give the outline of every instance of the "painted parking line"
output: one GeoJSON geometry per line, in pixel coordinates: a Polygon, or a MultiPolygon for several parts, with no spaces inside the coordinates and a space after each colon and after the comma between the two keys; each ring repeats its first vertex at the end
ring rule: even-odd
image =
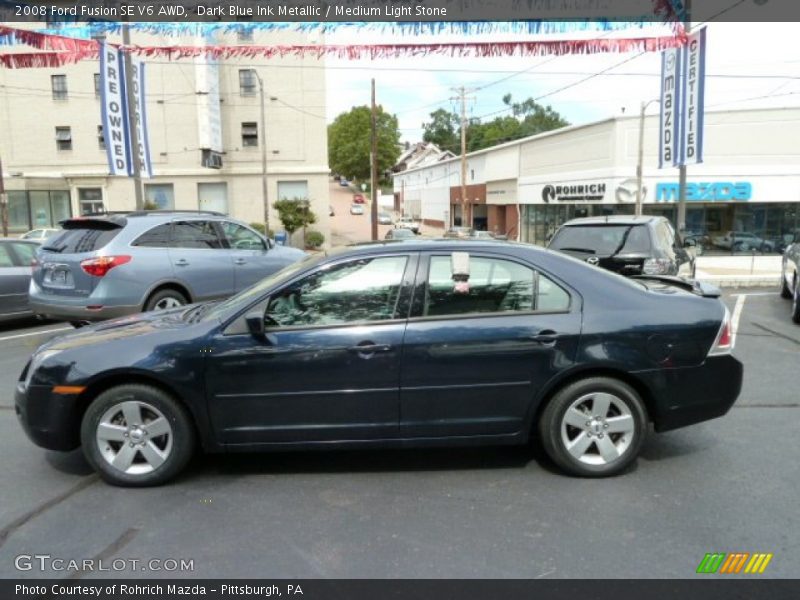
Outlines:
{"type": "Polygon", "coordinates": [[[734,309],[732,317],[732,335],[731,346],[735,347],[736,338],[739,326],[739,323],[747,295],[743,294],[738,296],[734,309]]]}
{"type": "Polygon", "coordinates": [[[3,341],[16,339],[34,336],[45,335],[45,334],[63,331],[74,330],[74,327],[63,327],[61,328],[52,329],[44,330],[39,330],[23,334],[18,334],[4,337],[0,337],[0,342],[3,341]]]}
{"type": "Polygon", "coordinates": [[[752,292],[750,293],[732,294],[731,297],[735,297],[758,296],[777,296],[776,292],[752,292]]]}

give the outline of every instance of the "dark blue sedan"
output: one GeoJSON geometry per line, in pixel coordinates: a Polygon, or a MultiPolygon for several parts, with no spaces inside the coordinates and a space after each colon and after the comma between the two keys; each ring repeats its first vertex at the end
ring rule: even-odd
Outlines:
{"type": "Polygon", "coordinates": [[[555,252],[521,244],[440,240],[364,245],[297,263],[225,301],[132,316],[87,327],[47,343],[36,351],[20,376],[16,392],[16,411],[31,440],[45,448],[67,451],[82,445],[88,460],[109,483],[134,486],[161,484],[178,474],[193,454],[196,439],[207,452],[359,447],[524,444],[537,438],[562,470],[582,477],[618,474],[637,458],[650,421],[659,432],[725,415],[741,392],[742,365],[732,356],[731,320],[717,289],[665,276],[628,279],[555,252]]]}

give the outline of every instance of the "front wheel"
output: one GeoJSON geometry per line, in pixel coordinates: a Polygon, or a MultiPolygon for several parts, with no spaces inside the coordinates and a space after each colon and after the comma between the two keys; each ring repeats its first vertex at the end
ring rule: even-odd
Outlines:
{"type": "Polygon", "coordinates": [[[91,403],[82,420],[81,439],[84,454],[89,462],[107,482],[118,486],[138,487],[159,485],[176,476],[190,460],[194,449],[194,431],[187,410],[173,398],[161,390],[147,385],[129,384],[111,388],[102,393],[91,403]]]}
{"type": "Polygon", "coordinates": [[[604,477],[618,474],[631,464],[638,454],[646,435],[647,421],[644,405],[636,391],[628,385],[618,380],[605,377],[592,377],[570,384],[556,394],[546,407],[539,421],[539,432],[545,451],[558,466],[570,474],[586,477],[604,477]]]}
{"type": "Polygon", "coordinates": [[[787,282],[787,277],[785,273],[781,273],[781,297],[785,299],[793,299],[793,290],[787,282]]]}
{"type": "Polygon", "coordinates": [[[795,277],[793,296],[792,303],[792,319],[794,323],[800,324],[800,277],[795,277]]]}

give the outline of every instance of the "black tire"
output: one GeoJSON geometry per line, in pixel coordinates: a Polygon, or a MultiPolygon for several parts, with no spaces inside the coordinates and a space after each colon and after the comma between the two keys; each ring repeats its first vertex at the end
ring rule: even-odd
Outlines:
{"type": "Polygon", "coordinates": [[[70,325],[77,329],[87,326],[90,323],[87,321],[69,321],[70,325]]]}
{"type": "Polygon", "coordinates": [[[792,319],[795,324],[800,324],[800,277],[795,276],[794,289],[792,303],[792,319]]]}
{"type": "Polygon", "coordinates": [[[781,275],[781,297],[785,299],[793,299],[793,291],[791,287],[787,284],[787,280],[785,275],[783,272],[781,275]]]}
{"type": "MultiPolygon", "coordinates": [[[[560,468],[570,474],[583,477],[606,477],[618,474],[628,467],[637,457],[646,436],[648,422],[644,405],[637,392],[624,382],[608,377],[590,377],[570,384],[556,393],[548,403],[540,418],[538,425],[540,439],[547,454],[560,468]],[[578,400],[599,393],[609,394],[624,405],[631,417],[632,437],[617,458],[605,464],[588,464],[578,459],[569,452],[562,437],[562,423],[569,408],[578,400]]],[[[602,438],[606,435],[615,444],[625,442],[624,437],[630,434],[612,434],[594,433],[595,439],[588,446],[600,460],[600,455],[597,437],[602,438]]],[[[575,428],[570,428],[565,431],[572,431],[578,435],[590,435],[575,428]]],[[[592,453],[588,451],[584,456],[594,460],[592,453]]]]}
{"type": "Polygon", "coordinates": [[[175,289],[171,288],[164,288],[154,293],[150,296],[145,304],[144,309],[145,312],[164,309],[170,307],[159,307],[159,304],[165,303],[176,303],[179,305],[184,305],[188,304],[188,300],[182,293],[175,289]]]}
{"type": "MultiPolygon", "coordinates": [[[[107,483],[125,487],[143,487],[160,485],[175,477],[186,465],[192,457],[195,446],[195,432],[187,409],[167,393],[153,386],[138,384],[127,384],[111,388],[102,393],[91,403],[83,417],[81,427],[81,439],[83,452],[87,460],[107,483]],[[141,445],[152,442],[167,448],[166,456],[158,467],[152,467],[138,447],[134,450],[126,450],[127,441],[113,442],[102,442],[106,447],[101,451],[101,442],[97,439],[98,429],[102,419],[123,403],[132,401],[156,409],[167,421],[171,429],[169,435],[171,444],[167,445],[167,435],[143,440],[141,445]],[[114,453],[118,454],[123,450],[135,454],[131,467],[143,469],[153,469],[148,472],[132,473],[124,471],[112,465],[108,456],[114,453]]],[[[146,422],[142,419],[144,429],[155,421],[146,422]]],[[[134,439],[130,433],[125,433],[125,439],[130,440],[134,439]]],[[[140,414],[147,415],[148,409],[143,407],[140,414]]],[[[127,427],[125,422],[115,427],[127,427]]],[[[132,441],[129,446],[134,447],[132,441]]]]}

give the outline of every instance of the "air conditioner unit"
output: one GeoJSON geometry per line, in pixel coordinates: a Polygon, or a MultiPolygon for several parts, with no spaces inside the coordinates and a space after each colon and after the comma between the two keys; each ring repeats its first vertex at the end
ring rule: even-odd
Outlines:
{"type": "Polygon", "coordinates": [[[202,154],[202,166],[206,168],[219,169],[223,166],[222,154],[207,149],[203,149],[202,154]]]}

